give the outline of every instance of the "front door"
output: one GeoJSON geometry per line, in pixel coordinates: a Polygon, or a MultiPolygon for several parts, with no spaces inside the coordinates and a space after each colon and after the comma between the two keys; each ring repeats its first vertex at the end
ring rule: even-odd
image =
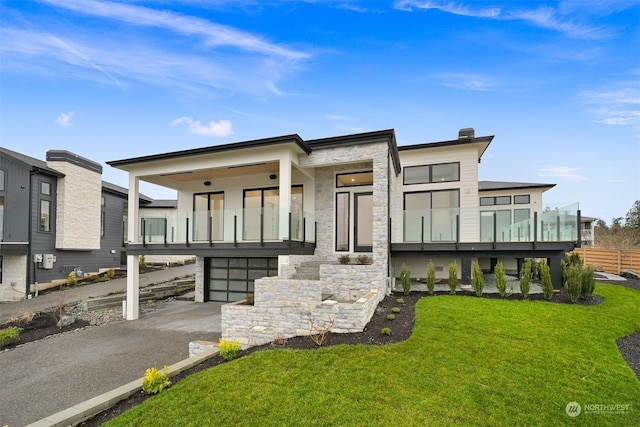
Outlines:
{"type": "Polygon", "coordinates": [[[355,245],[354,250],[357,252],[372,252],[373,232],[373,192],[367,192],[365,193],[354,193],[354,201],[355,199],[354,207],[355,225],[354,229],[355,239],[354,243],[355,245]]]}

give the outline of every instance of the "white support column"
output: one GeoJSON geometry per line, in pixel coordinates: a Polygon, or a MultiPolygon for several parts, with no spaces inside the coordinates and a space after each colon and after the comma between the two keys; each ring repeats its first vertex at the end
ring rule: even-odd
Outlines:
{"type": "MultiPolygon", "coordinates": [[[[139,255],[127,255],[127,283],[126,306],[126,320],[135,320],[139,318],[139,255]]],[[[139,211],[138,207],[139,193],[139,180],[135,175],[129,174],[128,212],[128,238],[129,242],[138,243],[138,237],[139,211]]]]}
{"type": "Polygon", "coordinates": [[[279,204],[280,208],[279,221],[279,235],[280,239],[290,238],[289,233],[289,215],[291,203],[291,173],[292,165],[290,153],[286,153],[279,161],[279,204]]]}
{"type": "Polygon", "coordinates": [[[127,283],[126,306],[126,320],[135,320],[139,318],[139,255],[127,255],[127,283]]]}

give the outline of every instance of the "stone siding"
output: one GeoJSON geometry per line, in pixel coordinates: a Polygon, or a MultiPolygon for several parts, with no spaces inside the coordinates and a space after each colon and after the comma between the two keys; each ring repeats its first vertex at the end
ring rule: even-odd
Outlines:
{"type": "Polygon", "coordinates": [[[11,301],[25,299],[26,281],[24,271],[25,273],[27,266],[27,255],[3,255],[2,274],[2,283],[0,283],[0,301],[11,301]]]}
{"type": "Polygon", "coordinates": [[[204,289],[205,291],[205,260],[203,256],[196,256],[195,261],[195,293],[194,302],[204,302],[205,300],[204,289]]]}

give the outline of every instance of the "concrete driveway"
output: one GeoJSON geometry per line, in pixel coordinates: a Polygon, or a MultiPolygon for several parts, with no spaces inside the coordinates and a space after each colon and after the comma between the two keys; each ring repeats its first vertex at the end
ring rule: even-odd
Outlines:
{"type": "Polygon", "coordinates": [[[0,370],[2,377],[0,392],[0,425],[23,426],[96,396],[143,377],[146,369],[152,366],[170,365],[187,358],[189,342],[197,340],[217,341],[221,337],[220,303],[196,303],[189,301],[171,301],[159,304],[158,310],[141,315],[140,319],[133,321],[120,321],[55,336],[6,351],[0,352],[0,370]]]}

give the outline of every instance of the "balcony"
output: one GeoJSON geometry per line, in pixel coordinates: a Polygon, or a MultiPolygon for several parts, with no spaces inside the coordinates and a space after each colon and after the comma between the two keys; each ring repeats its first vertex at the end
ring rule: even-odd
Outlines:
{"type": "Polygon", "coordinates": [[[403,211],[402,224],[392,227],[392,246],[394,250],[419,251],[445,249],[450,247],[456,250],[468,247],[473,249],[482,248],[492,249],[549,247],[570,244],[580,244],[580,212],[576,203],[562,208],[546,208],[541,212],[531,211],[531,209],[512,206],[485,208],[458,208],[403,211]]]}
{"type": "Polygon", "coordinates": [[[291,253],[314,253],[316,234],[316,223],[312,214],[304,212],[294,212],[281,210],[277,207],[267,208],[233,209],[210,211],[200,211],[178,212],[175,217],[167,216],[147,215],[140,219],[137,240],[127,244],[127,252],[133,254],[167,253],[220,254],[232,250],[243,256],[258,255],[273,255],[291,253]]]}

